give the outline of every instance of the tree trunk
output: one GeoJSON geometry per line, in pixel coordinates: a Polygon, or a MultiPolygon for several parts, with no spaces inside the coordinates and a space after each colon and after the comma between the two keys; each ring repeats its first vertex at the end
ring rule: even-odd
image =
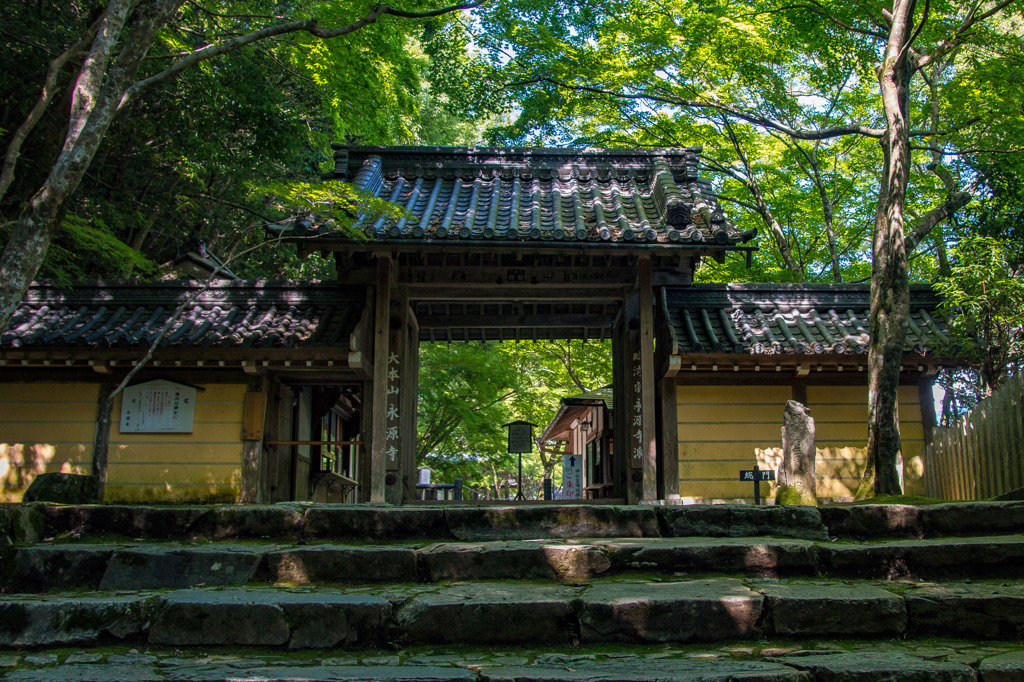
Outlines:
{"type": "Polygon", "coordinates": [[[908,100],[910,72],[908,52],[915,0],[894,0],[889,37],[878,75],[887,129],[881,141],[884,161],[874,232],[870,306],[870,338],[868,352],[869,425],[867,451],[868,466],[858,496],[866,495],[871,488],[876,495],[902,494],[897,468],[901,445],[898,417],[897,393],[909,311],[909,289],[908,268],[904,237],[904,210],[910,167],[908,100]]]}

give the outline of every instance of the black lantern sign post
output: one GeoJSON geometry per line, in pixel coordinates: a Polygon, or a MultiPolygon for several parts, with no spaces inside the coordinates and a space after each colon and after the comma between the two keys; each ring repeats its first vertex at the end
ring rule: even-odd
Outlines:
{"type": "Polygon", "coordinates": [[[522,488],[523,475],[522,460],[522,454],[532,452],[533,443],[532,430],[536,425],[526,421],[518,420],[502,425],[508,427],[508,453],[513,454],[518,454],[518,466],[517,493],[514,500],[525,500],[522,488]]]}

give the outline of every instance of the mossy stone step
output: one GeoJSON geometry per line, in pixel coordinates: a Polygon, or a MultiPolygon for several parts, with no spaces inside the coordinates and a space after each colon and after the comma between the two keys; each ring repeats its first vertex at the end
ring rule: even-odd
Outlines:
{"type": "Polygon", "coordinates": [[[800,579],[773,581],[712,578],[700,580],[606,580],[585,586],[514,581],[348,588],[210,588],[127,594],[0,597],[0,646],[24,647],[126,640],[184,646],[236,645],[305,648],[340,647],[360,649],[395,642],[408,646],[423,644],[522,644],[589,642],[702,642],[777,636],[890,638],[904,635],[1019,638],[1024,635],[1024,586],[1013,584],[898,584],[800,579]]]}
{"type": "Polygon", "coordinates": [[[751,538],[650,538],[539,540],[425,543],[398,545],[328,544],[292,545],[255,543],[159,544],[41,544],[18,548],[0,574],[0,588],[9,593],[34,593],[77,588],[96,590],[137,590],[259,583],[302,585],[435,582],[458,580],[544,579],[572,583],[637,572],[694,577],[711,574],[759,577],[827,576],[868,579],[1018,578],[1024,575],[1024,535],[923,540],[896,540],[853,543],[818,543],[795,539],[751,538]]]}

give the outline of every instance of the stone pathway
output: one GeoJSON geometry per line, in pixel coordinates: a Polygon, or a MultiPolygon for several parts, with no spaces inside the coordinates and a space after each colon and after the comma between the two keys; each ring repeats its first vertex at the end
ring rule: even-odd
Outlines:
{"type": "Polygon", "coordinates": [[[903,682],[1024,680],[1024,502],[911,506],[801,507],[708,506],[704,507],[530,506],[513,507],[301,505],[190,507],[0,505],[0,681],[37,680],[85,682],[144,681],[394,680],[400,682],[655,682],[695,681],[903,682]]]}
{"type": "Polygon", "coordinates": [[[919,641],[803,640],[767,640],[710,647],[669,645],[651,646],[581,646],[569,648],[420,648],[354,653],[323,651],[298,654],[256,648],[236,649],[209,647],[200,653],[160,647],[135,648],[73,649],[0,655],[0,679],[7,682],[219,681],[241,682],[279,680],[376,680],[398,682],[508,682],[600,681],[604,682],[685,681],[805,682],[839,680],[884,680],[892,682],[972,681],[993,682],[1024,679],[1024,643],[995,641],[982,643],[932,639],[919,641]]]}

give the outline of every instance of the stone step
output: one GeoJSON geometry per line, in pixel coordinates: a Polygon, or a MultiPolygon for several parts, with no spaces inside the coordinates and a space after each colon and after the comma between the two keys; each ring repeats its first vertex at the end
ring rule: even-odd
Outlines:
{"type": "Polygon", "coordinates": [[[189,539],[222,540],[267,538],[306,541],[361,540],[392,542],[415,540],[452,540],[465,541],[563,538],[680,537],[736,537],[769,536],[814,540],[946,537],[1024,533],[1024,501],[937,504],[929,506],[887,505],[836,505],[817,508],[736,505],[637,506],[532,504],[517,506],[477,506],[466,504],[408,505],[403,507],[285,503],[259,506],[235,505],[211,507],[155,507],[136,505],[0,505],[0,535],[25,544],[52,538],[118,537],[147,540],[189,539]]]}
{"type": "MultiPolygon", "coordinates": [[[[186,539],[228,540],[274,538],[312,541],[361,540],[381,541],[436,540],[480,541],[561,538],[694,536],[731,537],[767,535],[822,540],[828,537],[816,508],[739,505],[668,507],[643,506],[530,504],[518,506],[426,505],[391,506],[303,504],[288,503],[256,506],[237,505],[214,507],[152,507],[133,505],[53,505],[36,503],[18,514],[34,515],[38,538],[124,537],[143,540],[186,539]]],[[[19,526],[34,525],[19,517],[19,526]]]]}
{"type": "Polygon", "coordinates": [[[1024,577],[1024,536],[1008,536],[882,541],[850,543],[758,538],[642,538],[472,542],[447,542],[426,544],[367,545],[332,543],[297,545],[226,542],[199,544],[123,544],[68,543],[42,544],[18,547],[0,572],[0,590],[9,593],[36,593],[67,589],[110,590],[139,590],[238,585],[249,583],[311,585],[366,583],[431,583],[458,580],[540,579],[571,583],[639,572],[694,577],[710,574],[758,577],[826,576],[875,579],[1014,578],[1024,577]]]}
{"type": "Polygon", "coordinates": [[[131,641],[170,646],[256,646],[306,649],[341,648],[362,649],[392,643],[407,645],[522,645],[618,642],[639,644],[747,640],[763,637],[853,637],[881,639],[934,636],[980,639],[1020,639],[1024,634],[1024,586],[1017,582],[946,583],[712,578],[697,580],[648,580],[619,578],[579,585],[514,581],[473,582],[438,585],[391,585],[342,588],[210,588],[128,593],[0,596],[0,647],[32,647],[131,641]]]}
{"type": "Polygon", "coordinates": [[[334,651],[308,653],[252,648],[243,650],[214,648],[197,655],[188,650],[149,646],[132,649],[120,645],[102,650],[39,650],[0,656],[0,677],[9,682],[104,681],[172,682],[202,680],[227,682],[285,680],[298,682],[332,680],[378,682],[609,682],[686,681],[721,682],[732,681],[800,682],[844,680],[906,682],[929,680],[999,682],[1024,677],[1024,647],[1018,642],[988,642],[982,646],[951,640],[873,642],[848,640],[792,642],[784,640],[711,646],[643,645],[589,647],[585,645],[556,648],[421,648],[347,653],[334,651]]]}

